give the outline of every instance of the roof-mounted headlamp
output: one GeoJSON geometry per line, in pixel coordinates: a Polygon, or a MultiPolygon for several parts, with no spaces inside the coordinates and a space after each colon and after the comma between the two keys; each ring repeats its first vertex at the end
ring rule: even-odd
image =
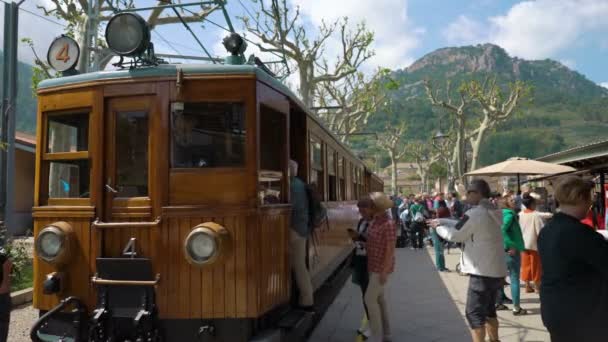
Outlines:
{"type": "Polygon", "coordinates": [[[141,54],[147,50],[150,45],[151,39],[150,30],[146,21],[137,14],[128,12],[126,13],[120,13],[112,17],[108,23],[106,29],[105,36],[109,49],[119,56],[133,56],[141,54]]]}

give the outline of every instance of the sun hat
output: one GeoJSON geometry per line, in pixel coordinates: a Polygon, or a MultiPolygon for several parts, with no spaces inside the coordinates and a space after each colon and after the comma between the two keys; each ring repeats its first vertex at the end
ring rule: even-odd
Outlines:
{"type": "Polygon", "coordinates": [[[394,206],[394,202],[385,194],[381,192],[372,192],[374,193],[370,193],[370,197],[376,208],[380,210],[386,210],[391,208],[394,206]]]}

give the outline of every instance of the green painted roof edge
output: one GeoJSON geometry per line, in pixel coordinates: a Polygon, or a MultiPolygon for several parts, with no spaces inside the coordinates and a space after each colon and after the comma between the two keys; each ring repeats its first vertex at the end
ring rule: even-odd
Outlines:
{"type": "Polygon", "coordinates": [[[561,164],[575,162],[580,160],[608,156],[608,140],[604,140],[585,145],[574,147],[569,149],[544,156],[536,159],[536,160],[561,164]]]}
{"type": "Polygon", "coordinates": [[[256,67],[251,65],[235,65],[201,64],[163,64],[158,66],[144,67],[133,69],[129,69],[105,71],[101,71],[49,79],[40,82],[39,89],[43,89],[60,86],[103,80],[124,79],[130,78],[133,79],[151,77],[176,76],[177,70],[181,69],[185,75],[200,74],[204,75],[207,74],[254,74],[263,72],[256,67]]]}

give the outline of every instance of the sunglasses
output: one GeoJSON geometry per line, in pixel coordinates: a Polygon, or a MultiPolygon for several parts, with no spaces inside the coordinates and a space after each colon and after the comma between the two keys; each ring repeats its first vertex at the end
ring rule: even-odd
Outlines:
{"type": "Polygon", "coordinates": [[[474,190],[469,190],[468,189],[467,194],[476,193],[478,192],[474,190]]]}

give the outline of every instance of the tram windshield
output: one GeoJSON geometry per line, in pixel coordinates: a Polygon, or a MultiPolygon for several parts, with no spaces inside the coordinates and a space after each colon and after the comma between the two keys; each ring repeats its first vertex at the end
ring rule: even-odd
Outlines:
{"type": "Polygon", "coordinates": [[[172,168],[206,168],[229,167],[241,167],[245,165],[244,148],[246,133],[244,107],[243,103],[185,103],[182,111],[172,112],[172,168]]]}

